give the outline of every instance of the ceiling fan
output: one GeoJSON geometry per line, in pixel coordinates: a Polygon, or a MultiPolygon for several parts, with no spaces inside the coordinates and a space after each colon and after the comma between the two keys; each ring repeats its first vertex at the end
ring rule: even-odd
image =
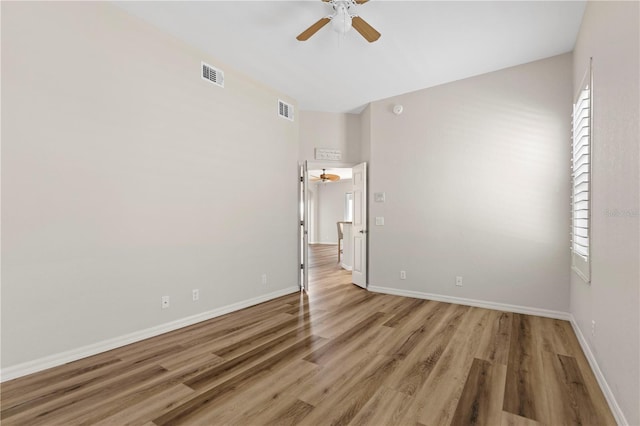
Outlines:
{"type": "Polygon", "coordinates": [[[323,2],[328,3],[333,7],[334,13],[326,17],[322,18],[308,28],[295,38],[300,41],[306,41],[319,30],[331,21],[334,30],[342,34],[347,32],[353,27],[369,42],[373,42],[379,39],[381,34],[354,12],[351,11],[356,8],[356,5],[362,5],[370,0],[322,0],[323,2]]]}
{"type": "Polygon", "coordinates": [[[323,173],[318,177],[314,176],[311,176],[311,181],[317,181],[328,182],[326,181],[334,182],[340,180],[340,176],[339,175],[331,174],[326,174],[326,169],[323,169],[323,173]]]}

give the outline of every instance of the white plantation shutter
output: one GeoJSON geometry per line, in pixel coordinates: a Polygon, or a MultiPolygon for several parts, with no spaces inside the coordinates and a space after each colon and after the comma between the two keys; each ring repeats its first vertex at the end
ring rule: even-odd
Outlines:
{"type": "Polygon", "coordinates": [[[588,282],[590,281],[590,230],[591,204],[590,200],[591,178],[591,106],[592,92],[590,72],[588,72],[587,77],[578,94],[573,108],[572,123],[572,193],[571,197],[572,213],[571,236],[572,268],[588,282]]]}
{"type": "Polygon", "coordinates": [[[589,124],[590,116],[590,89],[588,85],[581,92],[577,103],[574,107],[572,153],[573,184],[572,189],[573,212],[572,239],[574,252],[586,257],[589,257],[589,195],[590,173],[590,148],[589,144],[590,128],[589,124]]]}

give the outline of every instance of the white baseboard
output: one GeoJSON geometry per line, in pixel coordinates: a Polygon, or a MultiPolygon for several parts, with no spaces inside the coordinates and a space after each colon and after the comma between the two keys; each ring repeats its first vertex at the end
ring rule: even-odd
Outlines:
{"type": "Polygon", "coordinates": [[[344,263],[342,263],[340,264],[341,268],[342,268],[348,271],[352,271],[352,266],[347,265],[344,263]]]}
{"type": "Polygon", "coordinates": [[[368,286],[369,290],[375,292],[401,296],[423,299],[483,308],[524,314],[533,315],[570,321],[572,316],[566,312],[543,309],[539,308],[507,304],[487,301],[435,294],[375,286],[368,286]]]}
{"type": "Polygon", "coordinates": [[[2,369],[0,373],[0,382],[2,382],[20,377],[104,352],[191,325],[277,298],[289,294],[299,291],[299,286],[294,286],[250,299],[184,318],[139,331],[75,349],[2,369]]]}
{"type": "MultiPolygon", "coordinates": [[[[299,291],[299,287],[295,286],[181,319],[175,321],[75,349],[2,369],[0,373],[0,382],[3,382],[94,355],[204,321],[299,291]]],[[[581,330],[570,313],[523,306],[506,304],[413,291],[375,286],[369,286],[368,290],[374,292],[478,307],[566,320],[570,322],[585,355],[614,416],[619,425],[629,425],[610,388],[581,330]]]]}
{"type": "Polygon", "coordinates": [[[574,317],[571,314],[570,322],[582,349],[587,359],[599,385],[606,399],[618,425],[624,426],[628,426],[629,424],[623,412],[617,402],[596,360],[596,359],[574,317]]]}
{"type": "Polygon", "coordinates": [[[375,286],[368,286],[369,291],[387,294],[445,302],[523,314],[533,315],[569,321],[577,337],[581,347],[587,359],[601,389],[618,424],[622,426],[629,425],[608,384],[582,332],[578,326],[572,314],[565,312],[549,310],[538,308],[507,304],[448,296],[405,290],[375,286]]]}

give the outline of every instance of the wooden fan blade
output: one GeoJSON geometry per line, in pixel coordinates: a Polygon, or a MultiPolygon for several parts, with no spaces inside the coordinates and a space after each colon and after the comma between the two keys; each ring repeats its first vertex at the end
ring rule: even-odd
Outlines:
{"type": "Polygon", "coordinates": [[[326,174],[325,176],[325,180],[326,179],[333,182],[340,180],[340,176],[332,174],[326,174]]]}
{"type": "Polygon", "coordinates": [[[359,16],[352,17],[352,25],[367,41],[372,42],[378,40],[381,34],[359,16]]]}
{"type": "MultiPolygon", "coordinates": [[[[370,0],[355,0],[355,3],[358,4],[363,4],[369,1],[370,0]]],[[[322,0],[324,1],[326,0],[322,0]]]]}
{"type": "Polygon", "coordinates": [[[305,41],[307,40],[330,21],[331,19],[327,17],[321,19],[312,25],[295,38],[300,41],[305,41]]]}

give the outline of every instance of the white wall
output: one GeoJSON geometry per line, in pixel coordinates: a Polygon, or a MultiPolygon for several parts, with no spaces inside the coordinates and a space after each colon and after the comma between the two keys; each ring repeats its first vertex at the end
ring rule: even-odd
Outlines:
{"type": "Polygon", "coordinates": [[[2,2],[2,368],[8,367],[110,339],[245,300],[297,286],[297,196],[298,124],[276,117],[277,98],[294,101],[242,75],[105,2],[2,2]],[[224,90],[199,78],[201,60],[225,69],[224,90]],[[171,295],[171,308],[160,310],[160,296],[171,295]],[[200,288],[200,302],[191,302],[191,289],[200,288]],[[268,285],[261,285],[261,273],[268,273],[268,285]]]}
{"type": "Polygon", "coordinates": [[[372,103],[370,107],[370,158],[369,193],[386,192],[386,203],[375,203],[370,196],[370,223],[376,215],[385,217],[385,226],[369,226],[369,285],[567,312],[569,303],[569,128],[571,109],[572,56],[566,54],[372,103]],[[405,112],[397,117],[392,113],[393,104],[402,104],[405,112]],[[456,276],[463,276],[464,287],[454,286],[456,276]],[[407,280],[399,281],[399,270],[407,270],[407,280]]]}
{"type": "MultiPolygon", "coordinates": [[[[349,167],[353,164],[363,161],[361,143],[361,116],[357,114],[308,111],[300,111],[298,115],[300,119],[299,160],[312,162],[314,168],[349,167]],[[342,152],[342,161],[315,161],[315,148],[324,148],[337,149],[342,152]]],[[[313,210],[309,212],[309,243],[318,243],[337,244],[337,233],[335,221],[344,220],[344,192],[351,192],[351,181],[343,181],[336,183],[330,183],[310,186],[310,196],[309,205],[313,210]],[[341,188],[346,184],[349,189],[343,192],[341,188]]]]}
{"type": "Polygon", "coordinates": [[[314,160],[315,148],[323,148],[338,149],[343,153],[341,163],[357,163],[361,161],[360,136],[360,115],[348,113],[337,113],[306,111],[301,111],[298,115],[300,119],[300,160],[314,160]]]}
{"type": "Polygon", "coordinates": [[[318,226],[316,218],[318,209],[317,196],[317,192],[313,186],[314,185],[309,185],[308,192],[308,240],[310,244],[316,243],[318,232],[318,226]]]}
{"type": "Polygon", "coordinates": [[[344,221],[345,199],[345,194],[352,191],[352,183],[351,178],[330,183],[318,183],[314,185],[314,191],[317,195],[316,200],[317,211],[316,220],[317,231],[315,243],[334,244],[338,244],[337,233],[337,221],[344,221]]]}
{"type": "Polygon", "coordinates": [[[361,150],[361,160],[369,163],[368,165],[369,175],[371,171],[370,157],[371,141],[371,106],[367,105],[365,109],[361,112],[360,117],[361,150]]]}
{"type": "Polygon", "coordinates": [[[591,251],[592,266],[591,285],[587,284],[573,272],[571,276],[571,311],[628,423],[632,425],[640,425],[640,270],[640,178],[639,174],[640,150],[640,112],[640,67],[639,63],[640,39],[640,8],[638,2],[588,2],[574,53],[574,92],[588,66],[589,58],[593,56],[593,137],[591,251]],[[591,335],[591,320],[596,320],[596,335],[591,335]]]}

